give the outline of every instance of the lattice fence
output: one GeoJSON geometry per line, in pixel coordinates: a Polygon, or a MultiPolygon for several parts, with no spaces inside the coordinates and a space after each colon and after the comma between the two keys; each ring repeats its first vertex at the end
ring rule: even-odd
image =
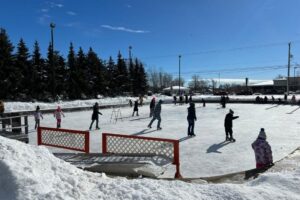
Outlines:
{"type": "Polygon", "coordinates": [[[102,136],[102,153],[107,154],[105,153],[118,154],[123,154],[127,155],[134,154],[156,155],[169,158],[176,166],[176,173],[175,177],[180,177],[179,162],[179,142],[180,141],[176,140],[157,138],[145,137],[139,136],[121,135],[117,134],[103,133],[102,136]]]}
{"type": "Polygon", "coordinates": [[[62,129],[43,127],[39,127],[38,130],[38,145],[43,145],[61,148],[72,150],[81,151],[88,153],[89,153],[89,132],[87,131],[80,131],[76,130],[62,129]]]}

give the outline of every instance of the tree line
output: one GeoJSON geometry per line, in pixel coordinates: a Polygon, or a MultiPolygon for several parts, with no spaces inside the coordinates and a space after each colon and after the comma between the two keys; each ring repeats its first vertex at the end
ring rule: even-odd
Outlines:
{"type": "Polygon", "coordinates": [[[49,44],[46,59],[41,55],[38,41],[35,42],[31,53],[22,38],[19,41],[14,52],[15,47],[10,41],[5,29],[0,27],[0,99],[17,100],[53,100],[57,95],[66,99],[77,99],[94,98],[100,95],[106,96],[129,95],[142,95],[146,94],[148,87],[147,75],[145,71],[143,63],[137,58],[131,59],[125,59],[119,51],[115,61],[110,55],[109,60],[101,60],[91,47],[86,54],[80,46],[78,52],[75,51],[72,43],[70,43],[68,55],[66,59],[57,51],[52,49],[51,43],[49,44]]]}

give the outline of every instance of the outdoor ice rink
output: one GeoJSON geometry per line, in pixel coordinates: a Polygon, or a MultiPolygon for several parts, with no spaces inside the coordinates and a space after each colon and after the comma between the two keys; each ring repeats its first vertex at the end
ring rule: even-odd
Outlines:
{"type": "MultiPolygon", "coordinates": [[[[99,121],[100,130],[95,130],[95,124],[90,132],[91,152],[101,152],[101,136],[102,132],[174,139],[180,140],[180,152],[181,174],[184,178],[193,177],[204,177],[225,174],[250,169],[255,167],[255,160],[253,151],[250,144],[257,138],[260,128],[265,128],[268,140],[272,148],[274,161],[279,160],[300,146],[300,111],[299,106],[270,104],[228,104],[225,109],[221,108],[220,104],[214,103],[209,103],[204,107],[197,103],[196,108],[197,120],[195,126],[195,131],[196,137],[187,137],[187,110],[188,104],[179,105],[169,104],[162,104],[162,120],[161,124],[162,130],[156,131],[156,121],[152,124],[152,129],[146,128],[151,119],[149,116],[149,105],[145,105],[139,108],[139,116],[131,117],[133,108],[128,107],[120,108],[122,117],[115,123],[110,120],[112,112],[112,108],[108,109],[101,109],[103,116],[99,115],[99,121]],[[233,135],[236,140],[236,143],[224,143],[225,136],[224,129],[224,119],[230,108],[239,118],[233,121],[233,135]]],[[[62,128],[81,130],[88,130],[91,120],[92,111],[73,112],[65,113],[66,117],[62,119],[62,128]]],[[[55,118],[50,114],[45,114],[43,120],[41,120],[41,126],[52,127],[56,126],[55,118]]],[[[34,124],[33,116],[29,117],[30,141],[31,144],[36,144],[36,131],[33,130],[34,124]]],[[[64,152],[64,150],[50,149],[56,152],[64,152]]]]}

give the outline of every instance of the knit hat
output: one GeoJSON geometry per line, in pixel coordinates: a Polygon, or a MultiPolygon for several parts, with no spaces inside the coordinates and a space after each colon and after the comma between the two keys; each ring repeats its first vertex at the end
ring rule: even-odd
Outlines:
{"type": "Polygon", "coordinates": [[[232,114],[234,114],[234,111],[230,109],[229,112],[232,114]]]}
{"type": "Polygon", "coordinates": [[[258,138],[265,139],[266,139],[266,134],[264,130],[264,128],[261,128],[261,129],[259,133],[258,138]]]}

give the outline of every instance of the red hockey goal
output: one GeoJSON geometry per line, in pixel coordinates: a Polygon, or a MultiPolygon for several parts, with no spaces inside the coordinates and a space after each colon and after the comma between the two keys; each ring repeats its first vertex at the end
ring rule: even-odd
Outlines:
{"type": "Polygon", "coordinates": [[[38,145],[44,145],[54,147],[61,148],[89,153],[89,132],[87,131],[82,131],[66,129],[62,129],[43,127],[39,127],[38,130],[38,136],[37,134],[38,141],[38,145]]]}
{"type": "Polygon", "coordinates": [[[176,165],[176,169],[175,178],[181,178],[180,172],[179,151],[179,140],[156,138],[139,136],[125,135],[116,134],[108,133],[102,133],[102,154],[122,154],[131,155],[129,154],[135,155],[142,154],[146,155],[146,154],[162,156],[167,157],[171,159],[173,164],[176,165]]]}

